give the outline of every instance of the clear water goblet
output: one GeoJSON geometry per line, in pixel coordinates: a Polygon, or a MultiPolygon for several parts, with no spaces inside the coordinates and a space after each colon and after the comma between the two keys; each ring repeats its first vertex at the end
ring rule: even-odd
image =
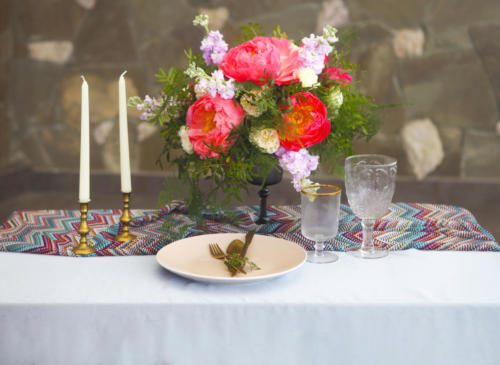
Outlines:
{"type": "Polygon", "coordinates": [[[382,155],[370,154],[363,155],[354,155],[347,158],[345,162],[345,180],[346,192],[349,204],[352,210],[362,221],[363,240],[360,249],[349,252],[358,258],[380,258],[387,255],[388,251],[384,248],[375,246],[373,240],[373,230],[376,220],[384,215],[387,211],[391,202],[395,189],[395,179],[397,171],[397,160],[392,157],[382,155]]]}
{"type": "Polygon", "coordinates": [[[307,261],[313,263],[330,263],[338,260],[338,256],[331,251],[325,251],[325,242],[333,239],[337,235],[339,218],[341,190],[338,186],[324,184],[317,184],[303,187],[301,193],[301,215],[302,219],[301,226],[301,231],[303,236],[315,242],[315,251],[307,251],[307,261]]]}

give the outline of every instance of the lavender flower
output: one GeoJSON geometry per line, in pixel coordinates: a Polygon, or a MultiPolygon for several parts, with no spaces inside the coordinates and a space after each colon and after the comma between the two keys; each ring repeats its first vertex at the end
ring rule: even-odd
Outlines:
{"type": "Polygon", "coordinates": [[[196,83],[194,87],[195,93],[197,98],[201,98],[202,97],[208,93],[208,84],[209,82],[207,78],[199,78],[196,83]]]}
{"type": "Polygon", "coordinates": [[[218,31],[210,31],[206,37],[202,40],[200,49],[203,53],[203,58],[207,64],[219,64],[224,57],[228,49],[228,45],[223,39],[222,34],[218,31]]]}
{"type": "Polygon", "coordinates": [[[213,80],[214,79],[217,90],[217,91],[222,98],[227,99],[231,99],[234,97],[235,91],[235,87],[232,79],[225,80],[222,70],[217,70],[212,73],[213,80]]]}
{"type": "Polygon", "coordinates": [[[161,106],[163,101],[161,99],[159,100],[154,97],[151,97],[147,94],[142,102],[143,103],[138,103],[137,102],[136,107],[139,111],[143,111],[140,117],[141,120],[146,120],[154,116],[155,115],[154,111],[159,107],[161,106]]]}
{"type": "Polygon", "coordinates": [[[235,94],[235,88],[232,79],[225,80],[223,72],[220,70],[215,70],[210,77],[206,74],[198,76],[197,82],[195,86],[195,92],[198,98],[208,94],[214,98],[218,93],[223,99],[232,99],[235,94]]]}
{"type": "Polygon", "coordinates": [[[281,167],[287,171],[292,175],[292,181],[294,188],[300,192],[303,186],[312,183],[308,178],[310,176],[311,172],[317,169],[319,162],[319,156],[310,155],[307,149],[302,149],[298,151],[290,151],[280,146],[277,152],[275,153],[278,158],[281,167]]]}
{"type": "Polygon", "coordinates": [[[326,56],[333,51],[333,47],[329,43],[324,37],[312,34],[308,37],[304,37],[302,40],[303,47],[300,48],[299,53],[300,60],[302,61],[304,67],[308,67],[312,69],[316,74],[320,74],[324,67],[325,56],[326,56]]]}

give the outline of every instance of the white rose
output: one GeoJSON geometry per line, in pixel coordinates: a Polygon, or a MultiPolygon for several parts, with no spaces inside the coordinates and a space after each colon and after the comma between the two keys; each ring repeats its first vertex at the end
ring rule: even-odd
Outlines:
{"type": "Polygon", "coordinates": [[[317,74],[313,71],[313,69],[306,67],[308,68],[302,68],[296,71],[296,75],[302,84],[303,87],[313,87],[318,82],[318,78],[317,74]]]}
{"type": "Polygon", "coordinates": [[[272,128],[252,128],[250,132],[249,137],[250,142],[255,145],[264,152],[271,154],[275,153],[278,149],[280,145],[278,134],[276,130],[272,128]]]}
{"type": "Polygon", "coordinates": [[[185,126],[183,126],[179,129],[178,134],[179,135],[181,142],[182,148],[186,153],[191,154],[194,152],[193,147],[189,139],[188,132],[188,128],[185,126]]]}
{"type": "Polygon", "coordinates": [[[342,92],[338,89],[336,88],[332,88],[327,98],[327,103],[328,107],[334,110],[338,111],[338,110],[341,106],[343,103],[343,96],[342,92]]]}

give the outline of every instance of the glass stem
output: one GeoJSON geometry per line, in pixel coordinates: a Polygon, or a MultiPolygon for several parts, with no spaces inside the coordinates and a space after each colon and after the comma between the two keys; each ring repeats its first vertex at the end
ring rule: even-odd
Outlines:
{"type": "Polygon", "coordinates": [[[363,219],[362,222],[363,236],[363,240],[361,248],[362,251],[369,252],[374,250],[373,237],[373,230],[375,222],[375,220],[371,219],[363,219]]]}
{"type": "Polygon", "coordinates": [[[324,252],[324,249],[325,245],[323,241],[318,241],[320,242],[315,242],[314,249],[315,247],[315,256],[323,256],[324,252]]]}

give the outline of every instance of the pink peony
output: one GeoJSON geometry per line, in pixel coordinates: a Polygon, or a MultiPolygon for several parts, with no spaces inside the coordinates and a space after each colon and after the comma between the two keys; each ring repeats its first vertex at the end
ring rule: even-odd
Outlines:
{"type": "Polygon", "coordinates": [[[279,39],[272,37],[257,37],[229,50],[226,54],[223,60],[219,65],[225,76],[240,82],[251,81],[260,85],[264,84],[261,78],[268,78],[271,74],[277,85],[289,84],[296,80],[295,73],[302,65],[299,59],[298,47],[294,46],[288,39],[279,39]]]}
{"type": "Polygon", "coordinates": [[[224,151],[235,141],[229,141],[228,137],[233,128],[243,123],[244,112],[241,106],[237,104],[231,99],[224,99],[220,96],[212,97],[207,95],[199,99],[189,107],[186,118],[186,123],[189,128],[188,135],[194,150],[202,159],[209,157],[219,157],[219,154],[210,148],[211,145],[224,151]]]}
{"type": "Polygon", "coordinates": [[[328,68],[327,68],[323,74],[323,78],[327,77],[331,80],[335,80],[336,83],[341,84],[349,84],[352,82],[352,78],[348,73],[343,71],[341,68],[330,67],[328,68]]]}

